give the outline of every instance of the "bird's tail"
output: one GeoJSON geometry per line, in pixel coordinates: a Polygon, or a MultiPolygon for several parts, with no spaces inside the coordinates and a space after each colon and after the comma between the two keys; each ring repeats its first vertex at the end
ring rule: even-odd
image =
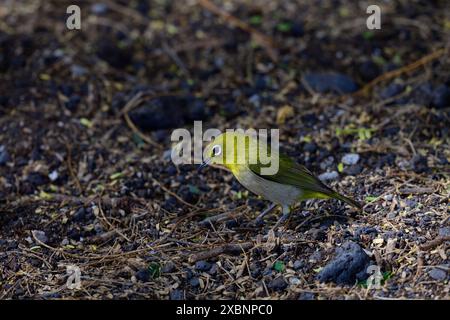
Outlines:
{"type": "Polygon", "coordinates": [[[342,201],[361,210],[362,210],[362,204],[350,198],[336,192],[332,192],[334,193],[330,194],[331,197],[342,201]]]}

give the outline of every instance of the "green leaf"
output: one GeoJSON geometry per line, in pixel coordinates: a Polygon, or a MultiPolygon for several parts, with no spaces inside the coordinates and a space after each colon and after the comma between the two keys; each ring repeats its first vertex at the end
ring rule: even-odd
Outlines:
{"type": "Polygon", "coordinates": [[[374,36],[374,32],[370,31],[364,31],[362,35],[365,40],[371,40],[374,36]]]}
{"type": "Polygon", "coordinates": [[[398,54],[395,54],[392,60],[393,63],[398,65],[402,65],[403,64],[402,59],[400,55],[401,54],[396,53],[398,54]]]}
{"type": "MultiPolygon", "coordinates": [[[[388,280],[392,277],[393,273],[390,271],[386,271],[382,273],[382,278],[379,284],[383,286],[387,281],[388,280]]],[[[366,280],[362,280],[358,281],[357,285],[361,287],[366,289],[368,288],[367,279],[366,280]]]]}
{"type": "Polygon", "coordinates": [[[344,18],[349,16],[350,12],[348,8],[346,7],[342,7],[338,9],[340,10],[338,11],[340,16],[344,18]]]}
{"type": "Polygon", "coordinates": [[[85,118],[81,118],[80,121],[81,124],[86,127],[91,128],[93,125],[91,121],[89,119],[85,118]]]}
{"type": "Polygon", "coordinates": [[[290,31],[292,27],[292,23],[290,22],[282,22],[278,24],[277,23],[276,29],[277,27],[277,30],[284,33],[284,32],[288,32],[290,31]]]}
{"type": "Polygon", "coordinates": [[[173,35],[177,34],[178,33],[178,29],[175,25],[171,24],[167,24],[166,26],[166,30],[168,34],[173,35]]]}
{"type": "Polygon", "coordinates": [[[373,60],[374,63],[380,66],[384,66],[386,64],[386,60],[381,56],[373,56],[372,60],[373,60]]]}
{"type": "Polygon", "coordinates": [[[284,272],[285,268],[285,265],[283,261],[279,261],[279,260],[275,262],[273,266],[274,270],[275,270],[279,272],[284,272]]]}
{"type": "Polygon", "coordinates": [[[40,74],[40,76],[39,76],[41,80],[45,81],[49,81],[51,78],[51,76],[47,74],[43,73],[44,74],[40,74]]]}
{"type": "Polygon", "coordinates": [[[252,25],[260,25],[262,22],[262,17],[259,15],[255,15],[250,17],[249,22],[252,25]]]}
{"type": "Polygon", "coordinates": [[[365,131],[361,130],[359,130],[358,133],[359,140],[365,140],[366,136],[365,131]]]}
{"type": "Polygon", "coordinates": [[[41,199],[46,200],[50,200],[54,197],[52,195],[44,191],[40,191],[39,196],[41,199]]]}
{"type": "Polygon", "coordinates": [[[199,189],[195,186],[193,185],[189,185],[189,192],[195,194],[199,194],[201,193],[199,189]]]}
{"type": "Polygon", "coordinates": [[[149,265],[148,269],[150,273],[150,276],[154,279],[155,279],[161,276],[161,265],[158,263],[154,262],[149,265]]]}
{"type": "Polygon", "coordinates": [[[375,196],[367,196],[365,199],[366,202],[372,202],[377,200],[379,198],[375,196]]]}
{"type": "Polygon", "coordinates": [[[344,164],[343,163],[339,163],[337,167],[338,170],[341,174],[343,172],[344,168],[344,164]]]}
{"type": "Polygon", "coordinates": [[[382,284],[383,284],[392,277],[393,273],[390,271],[386,271],[383,273],[383,277],[382,284]]]}
{"type": "Polygon", "coordinates": [[[303,142],[310,143],[312,140],[313,139],[309,136],[303,136],[302,139],[303,142]]]}
{"type": "Polygon", "coordinates": [[[138,134],[134,133],[133,134],[132,138],[133,140],[137,146],[139,148],[145,145],[145,142],[144,141],[138,134]]]}
{"type": "Polygon", "coordinates": [[[122,172],[119,172],[112,174],[110,177],[111,180],[116,180],[124,176],[124,173],[122,172]]]}

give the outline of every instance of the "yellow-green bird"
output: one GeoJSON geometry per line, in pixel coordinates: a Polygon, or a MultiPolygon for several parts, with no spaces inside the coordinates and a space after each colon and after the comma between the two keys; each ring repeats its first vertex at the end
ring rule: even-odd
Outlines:
{"type": "Polygon", "coordinates": [[[227,167],[245,188],[273,203],[257,217],[257,221],[261,221],[263,217],[278,205],[282,207],[283,216],[276,225],[286,220],[289,214],[291,206],[300,201],[311,199],[324,199],[335,198],[359,209],[363,208],[358,202],[336,192],[324,184],[305,167],[297,163],[289,157],[271,149],[267,144],[253,136],[242,132],[233,131],[221,134],[208,144],[204,152],[204,161],[200,168],[210,164],[218,164],[227,167]],[[276,173],[268,174],[263,174],[264,168],[268,168],[267,157],[262,158],[261,150],[265,149],[269,158],[278,159],[278,169],[276,173]]]}

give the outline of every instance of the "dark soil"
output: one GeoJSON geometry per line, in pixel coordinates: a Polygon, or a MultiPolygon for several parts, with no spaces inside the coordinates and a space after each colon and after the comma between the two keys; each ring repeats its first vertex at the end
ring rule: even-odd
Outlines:
{"type": "Polygon", "coordinates": [[[209,1],[132,1],[77,1],[82,11],[82,30],[66,29],[66,8],[75,1],[18,1],[0,3],[0,298],[13,299],[244,299],[393,299],[398,298],[449,299],[450,87],[450,61],[448,52],[450,29],[448,1],[383,1],[381,30],[367,31],[365,8],[352,1],[248,1],[215,1],[218,6],[252,28],[238,27],[233,19],[221,17],[205,5],[209,1]],[[314,200],[298,205],[285,225],[272,230],[280,214],[276,211],[267,217],[264,225],[255,226],[251,221],[269,204],[244,190],[228,171],[209,167],[198,174],[196,165],[175,166],[170,159],[172,129],[182,127],[192,130],[194,120],[203,120],[203,128],[280,128],[282,148],[337,190],[366,204],[361,213],[337,201],[314,200]],[[68,289],[66,266],[77,266],[81,272],[81,289],[68,289]],[[382,277],[380,287],[368,289],[367,266],[378,265],[382,277]],[[262,42],[258,34],[270,38],[272,42],[262,42]]]}

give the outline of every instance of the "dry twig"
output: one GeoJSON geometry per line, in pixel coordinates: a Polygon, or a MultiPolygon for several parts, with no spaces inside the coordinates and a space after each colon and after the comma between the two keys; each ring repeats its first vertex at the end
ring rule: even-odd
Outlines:
{"type": "Polygon", "coordinates": [[[405,66],[383,74],[371,81],[367,84],[353,95],[360,96],[367,96],[369,92],[373,89],[374,86],[383,81],[391,80],[400,76],[405,73],[408,73],[434,60],[439,58],[445,54],[446,50],[445,48],[441,48],[431,53],[412,63],[405,66]]]}
{"type": "Polygon", "coordinates": [[[450,241],[450,236],[438,236],[438,237],[420,246],[420,250],[427,251],[428,251],[434,248],[447,241],[450,241]]]}
{"type": "Polygon", "coordinates": [[[235,255],[250,249],[254,246],[253,242],[246,242],[244,243],[232,244],[228,244],[210,249],[210,250],[198,253],[193,255],[189,258],[189,262],[193,263],[197,261],[209,259],[217,256],[223,254],[230,254],[235,255]]]}

